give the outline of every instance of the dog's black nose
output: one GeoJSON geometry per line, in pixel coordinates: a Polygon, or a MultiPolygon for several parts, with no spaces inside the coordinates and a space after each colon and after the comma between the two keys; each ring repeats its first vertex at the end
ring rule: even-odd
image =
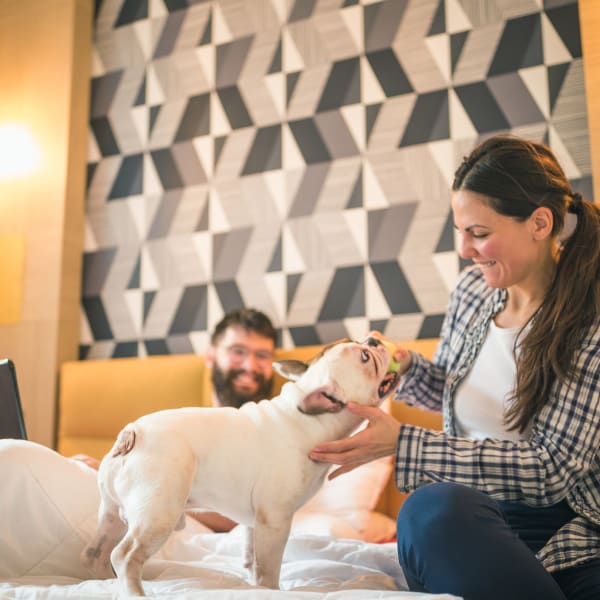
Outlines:
{"type": "Polygon", "coordinates": [[[366,340],[366,344],[369,346],[375,347],[381,344],[380,340],[374,337],[368,337],[366,340]]]}

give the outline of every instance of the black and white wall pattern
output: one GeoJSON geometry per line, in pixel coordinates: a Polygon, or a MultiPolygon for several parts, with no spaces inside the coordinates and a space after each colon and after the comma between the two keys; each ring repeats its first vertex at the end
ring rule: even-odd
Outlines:
{"type": "Polygon", "coordinates": [[[241,305],[257,307],[269,314],[280,331],[280,345],[289,346],[326,342],[344,336],[359,337],[374,327],[394,338],[437,337],[450,290],[461,266],[454,245],[449,191],[455,167],[476,142],[494,132],[507,131],[551,143],[576,188],[590,197],[591,171],[577,2],[540,0],[213,0],[96,0],[82,312],[81,357],[88,358],[206,351],[209,331],[225,312],[241,305]]]}

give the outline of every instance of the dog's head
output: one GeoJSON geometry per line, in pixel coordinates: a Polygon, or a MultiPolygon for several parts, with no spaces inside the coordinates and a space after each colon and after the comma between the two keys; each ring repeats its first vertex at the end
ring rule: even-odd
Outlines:
{"type": "Polygon", "coordinates": [[[273,366],[280,375],[295,382],[303,393],[303,399],[298,407],[300,411],[309,414],[319,414],[327,412],[340,412],[349,401],[365,405],[377,406],[387,396],[397,388],[399,381],[398,373],[388,372],[391,356],[386,346],[377,339],[371,337],[361,343],[347,340],[342,340],[328,346],[308,364],[295,360],[276,361],[273,366]]]}

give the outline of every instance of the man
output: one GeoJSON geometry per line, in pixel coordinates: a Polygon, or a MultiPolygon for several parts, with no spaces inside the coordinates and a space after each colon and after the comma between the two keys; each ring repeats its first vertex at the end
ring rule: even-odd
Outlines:
{"type": "Polygon", "coordinates": [[[272,363],[277,333],[268,317],[262,312],[249,308],[243,308],[229,313],[216,325],[211,338],[211,345],[207,352],[206,358],[207,366],[212,369],[213,397],[213,406],[231,406],[237,408],[249,401],[257,401],[270,397],[273,375],[272,363]]]}

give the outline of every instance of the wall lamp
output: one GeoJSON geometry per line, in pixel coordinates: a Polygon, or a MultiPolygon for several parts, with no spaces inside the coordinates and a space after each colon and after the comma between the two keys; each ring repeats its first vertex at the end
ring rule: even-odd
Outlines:
{"type": "MultiPolygon", "coordinates": [[[[23,289],[25,254],[25,234],[12,232],[8,234],[0,234],[0,291],[0,325],[18,324],[22,318],[23,289]]],[[[9,184],[2,190],[3,194],[10,193],[10,181],[23,178],[34,173],[41,163],[42,154],[39,146],[28,127],[20,124],[12,123],[0,123],[0,184],[9,184]]],[[[2,216],[2,211],[8,209],[2,206],[2,197],[0,197],[0,220],[2,216]]]]}
{"type": "Polygon", "coordinates": [[[34,172],[40,164],[41,160],[41,151],[39,146],[28,127],[17,123],[0,123],[0,181],[4,181],[18,178],[26,176],[34,172]]]}

